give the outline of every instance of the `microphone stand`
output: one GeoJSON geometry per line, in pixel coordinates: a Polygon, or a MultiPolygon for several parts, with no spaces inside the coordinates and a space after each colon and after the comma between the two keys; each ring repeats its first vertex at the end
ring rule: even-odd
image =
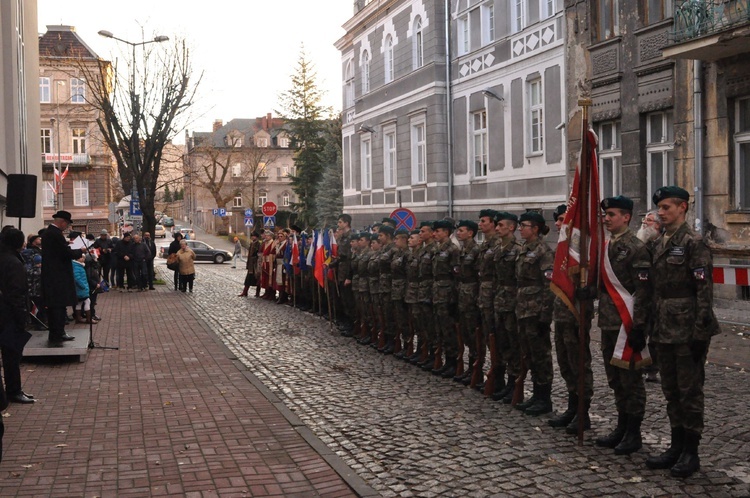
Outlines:
{"type": "MultiPolygon", "coordinates": [[[[94,342],[93,337],[93,314],[90,309],[88,318],[89,330],[89,339],[87,347],[89,349],[100,349],[115,350],[119,350],[119,347],[107,346],[98,345],[100,344],[94,342]]],[[[79,237],[84,245],[84,249],[90,257],[89,246],[88,246],[85,239],[79,233],[79,237]]],[[[94,289],[90,289],[89,296],[90,301],[91,297],[96,294],[97,290],[95,287],[94,289]]],[[[99,271],[99,279],[101,279],[101,274],[99,271]]],[[[88,280],[88,273],[87,278],[88,280]]]]}

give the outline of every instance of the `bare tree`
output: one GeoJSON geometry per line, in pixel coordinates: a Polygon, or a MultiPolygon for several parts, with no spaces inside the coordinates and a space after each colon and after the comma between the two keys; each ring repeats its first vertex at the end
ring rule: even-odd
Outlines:
{"type": "Polygon", "coordinates": [[[176,40],[173,45],[162,46],[144,45],[140,51],[140,58],[135,57],[135,49],[127,71],[119,71],[107,61],[100,60],[97,68],[93,70],[82,65],[80,69],[84,74],[90,91],[86,99],[102,113],[97,122],[105,142],[115,157],[123,191],[130,192],[135,188],[139,195],[141,209],[144,216],[144,230],[153,231],[155,223],[154,204],[162,158],[163,149],[180,129],[194,100],[202,75],[194,78],[189,49],[184,40],[176,40]]]}

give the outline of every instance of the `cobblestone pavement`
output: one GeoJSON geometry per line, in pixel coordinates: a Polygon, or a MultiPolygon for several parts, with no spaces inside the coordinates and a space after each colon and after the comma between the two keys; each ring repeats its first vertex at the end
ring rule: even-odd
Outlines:
{"type": "MultiPolygon", "coordinates": [[[[616,457],[612,451],[595,447],[593,440],[613,427],[616,415],[603,370],[598,344],[594,344],[595,398],[592,407],[593,430],[587,432],[583,447],[576,446],[575,438],[546,426],[547,417],[532,418],[486,398],[456,383],[439,378],[331,332],[328,322],[314,315],[261,300],[237,298],[245,272],[225,265],[198,265],[195,294],[186,295],[236,356],[317,435],[382,496],[559,496],[564,495],[587,496],[750,496],[750,426],[746,421],[749,379],[745,369],[708,364],[706,371],[706,429],[701,448],[702,470],[689,480],[672,479],[666,471],[650,471],[643,466],[646,456],[666,449],[669,439],[664,401],[658,384],[647,383],[648,397],[647,417],[643,424],[644,448],[632,456],[616,457]]],[[[564,387],[558,374],[554,386],[555,408],[564,409],[564,387]]]]}

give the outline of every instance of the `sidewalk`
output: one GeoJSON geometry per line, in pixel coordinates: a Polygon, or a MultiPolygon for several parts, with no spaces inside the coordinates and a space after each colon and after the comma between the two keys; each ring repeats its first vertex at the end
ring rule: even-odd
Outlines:
{"type": "MultiPolygon", "coordinates": [[[[0,496],[322,496],[370,496],[376,494],[234,358],[190,306],[192,295],[173,292],[170,287],[159,286],[157,292],[120,294],[115,292],[102,295],[97,313],[105,319],[94,327],[94,342],[103,346],[118,346],[120,350],[92,349],[85,363],[56,359],[25,361],[22,365],[24,388],[40,400],[32,405],[11,404],[6,415],[0,496]]],[[[75,333],[87,333],[87,329],[77,329],[75,333]]]]}

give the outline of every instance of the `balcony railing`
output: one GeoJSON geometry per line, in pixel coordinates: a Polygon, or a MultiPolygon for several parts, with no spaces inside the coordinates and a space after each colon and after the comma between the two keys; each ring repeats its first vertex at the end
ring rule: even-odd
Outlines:
{"type": "Polygon", "coordinates": [[[674,0],[674,26],[673,39],[674,43],[680,43],[711,34],[715,34],[741,24],[750,23],[750,0],[674,0]]]}

